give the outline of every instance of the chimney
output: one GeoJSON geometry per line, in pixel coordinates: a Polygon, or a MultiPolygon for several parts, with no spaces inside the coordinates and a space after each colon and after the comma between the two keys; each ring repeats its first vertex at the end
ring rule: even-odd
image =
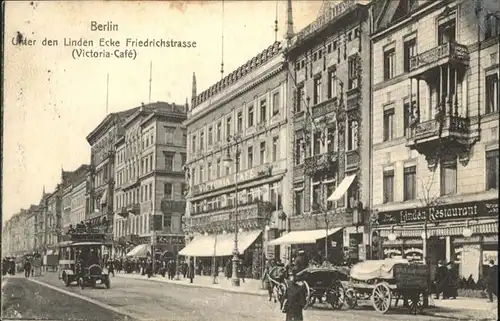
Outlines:
{"type": "Polygon", "coordinates": [[[192,94],[191,101],[192,99],[192,104],[191,104],[193,108],[194,103],[193,105],[193,103],[195,98],[196,98],[197,92],[196,83],[196,79],[195,72],[193,72],[192,85],[192,94]]]}
{"type": "Polygon", "coordinates": [[[189,110],[188,98],[186,97],[185,107],[185,111],[188,112],[189,110]]]}
{"type": "Polygon", "coordinates": [[[289,0],[287,2],[287,27],[286,38],[289,43],[292,39],[294,35],[293,26],[293,19],[292,2],[293,1],[289,0]]]}

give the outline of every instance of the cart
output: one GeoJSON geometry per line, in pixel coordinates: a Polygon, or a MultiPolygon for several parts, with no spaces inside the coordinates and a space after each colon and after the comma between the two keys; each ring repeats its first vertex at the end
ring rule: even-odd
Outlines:
{"type": "Polygon", "coordinates": [[[424,296],[427,292],[427,286],[430,272],[427,266],[421,263],[414,263],[404,259],[387,259],[383,260],[371,260],[359,263],[352,267],[350,275],[350,285],[345,294],[346,298],[345,300],[349,308],[356,308],[358,300],[370,300],[375,310],[381,313],[386,313],[390,308],[394,299],[396,304],[398,299],[403,298],[408,304],[409,311],[414,314],[422,312],[423,308],[423,300],[424,296]]]}
{"type": "Polygon", "coordinates": [[[328,266],[330,267],[317,267],[307,268],[297,274],[297,279],[304,283],[308,294],[306,308],[313,306],[318,301],[327,303],[331,305],[333,309],[341,309],[344,303],[345,291],[344,286],[348,285],[349,277],[349,269],[346,267],[328,266]]]}

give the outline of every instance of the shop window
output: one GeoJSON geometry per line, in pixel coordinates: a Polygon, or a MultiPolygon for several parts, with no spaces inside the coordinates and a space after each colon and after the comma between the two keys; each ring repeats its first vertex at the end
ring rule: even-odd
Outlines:
{"type": "Polygon", "coordinates": [[[499,151],[497,148],[496,150],[486,151],[486,170],[487,178],[486,190],[494,189],[498,189],[499,183],[499,151]]]}
{"type": "Polygon", "coordinates": [[[383,172],[383,201],[384,203],[388,203],[393,202],[394,196],[394,171],[392,170],[388,170],[383,172]]]}

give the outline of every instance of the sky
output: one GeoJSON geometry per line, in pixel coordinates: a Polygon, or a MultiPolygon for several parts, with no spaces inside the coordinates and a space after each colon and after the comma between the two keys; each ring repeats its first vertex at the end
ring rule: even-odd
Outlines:
{"type": "MultiPolygon", "coordinates": [[[[6,2],[4,77],[2,217],[3,223],[21,209],[39,203],[44,186],[47,192],[52,192],[61,179],[61,168],[68,171],[90,162],[90,147],[85,137],[106,117],[106,99],[109,113],[132,108],[149,101],[150,63],[152,65],[151,102],[164,101],[182,104],[191,96],[192,73],[196,73],[198,94],[220,79],[222,31],[224,29],[224,70],[228,74],[274,42],[274,22],[277,10],[279,24],[278,39],[282,39],[286,30],[286,1],[224,1],[224,8],[221,1],[127,2],[89,2],[64,1],[41,2],[6,2]],[[102,37],[122,41],[121,51],[126,38],[174,39],[197,42],[197,48],[138,48],[135,59],[121,58],[73,58],[73,48],[63,46],[63,38],[94,40],[95,51],[104,50],[96,44],[102,37]],[[91,21],[105,24],[108,20],[118,25],[118,31],[91,31],[91,21]],[[16,45],[12,43],[19,31],[26,40],[36,41],[33,45],[16,45]],[[42,46],[44,38],[60,41],[58,46],[42,46]],[[109,87],[107,100],[107,77],[109,73],[109,87]]],[[[322,1],[294,1],[293,6],[294,28],[296,32],[316,19],[322,1]]]]}

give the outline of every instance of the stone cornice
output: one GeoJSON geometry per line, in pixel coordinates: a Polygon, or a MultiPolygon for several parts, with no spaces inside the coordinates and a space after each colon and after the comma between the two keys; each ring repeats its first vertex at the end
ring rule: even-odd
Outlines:
{"type": "Polygon", "coordinates": [[[90,145],[93,145],[97,139],[113,125],[116,123],[117,118],[127,116],[133,113],[139,109],[139,107],[134,108],[130,109],[120,112],[116,113],[111,113],[105,117],[105,119],[89,134],[86,138],[90,145]]]}
{"type": "Polygon", "coordinates": [[[211,113],[215,110],[235,99],[237,97],[251,90],[261,84],[265,82],[278,74],[284,70],[285,63],[282,59],[271,68],[271,70],[262,75],[257,79],[252,80],[245,84],[239,87],[235,88],[235,90],[226,95],[222,95],[219,99],[213,102],[207,101],[206,106],[197,105],[197,109],[198,108],[206,107],[194,115],[192,113],[192,109],[188,114],[188,118],[183,124],[184,126],[188,126],[198,120],[211,113]]]}

